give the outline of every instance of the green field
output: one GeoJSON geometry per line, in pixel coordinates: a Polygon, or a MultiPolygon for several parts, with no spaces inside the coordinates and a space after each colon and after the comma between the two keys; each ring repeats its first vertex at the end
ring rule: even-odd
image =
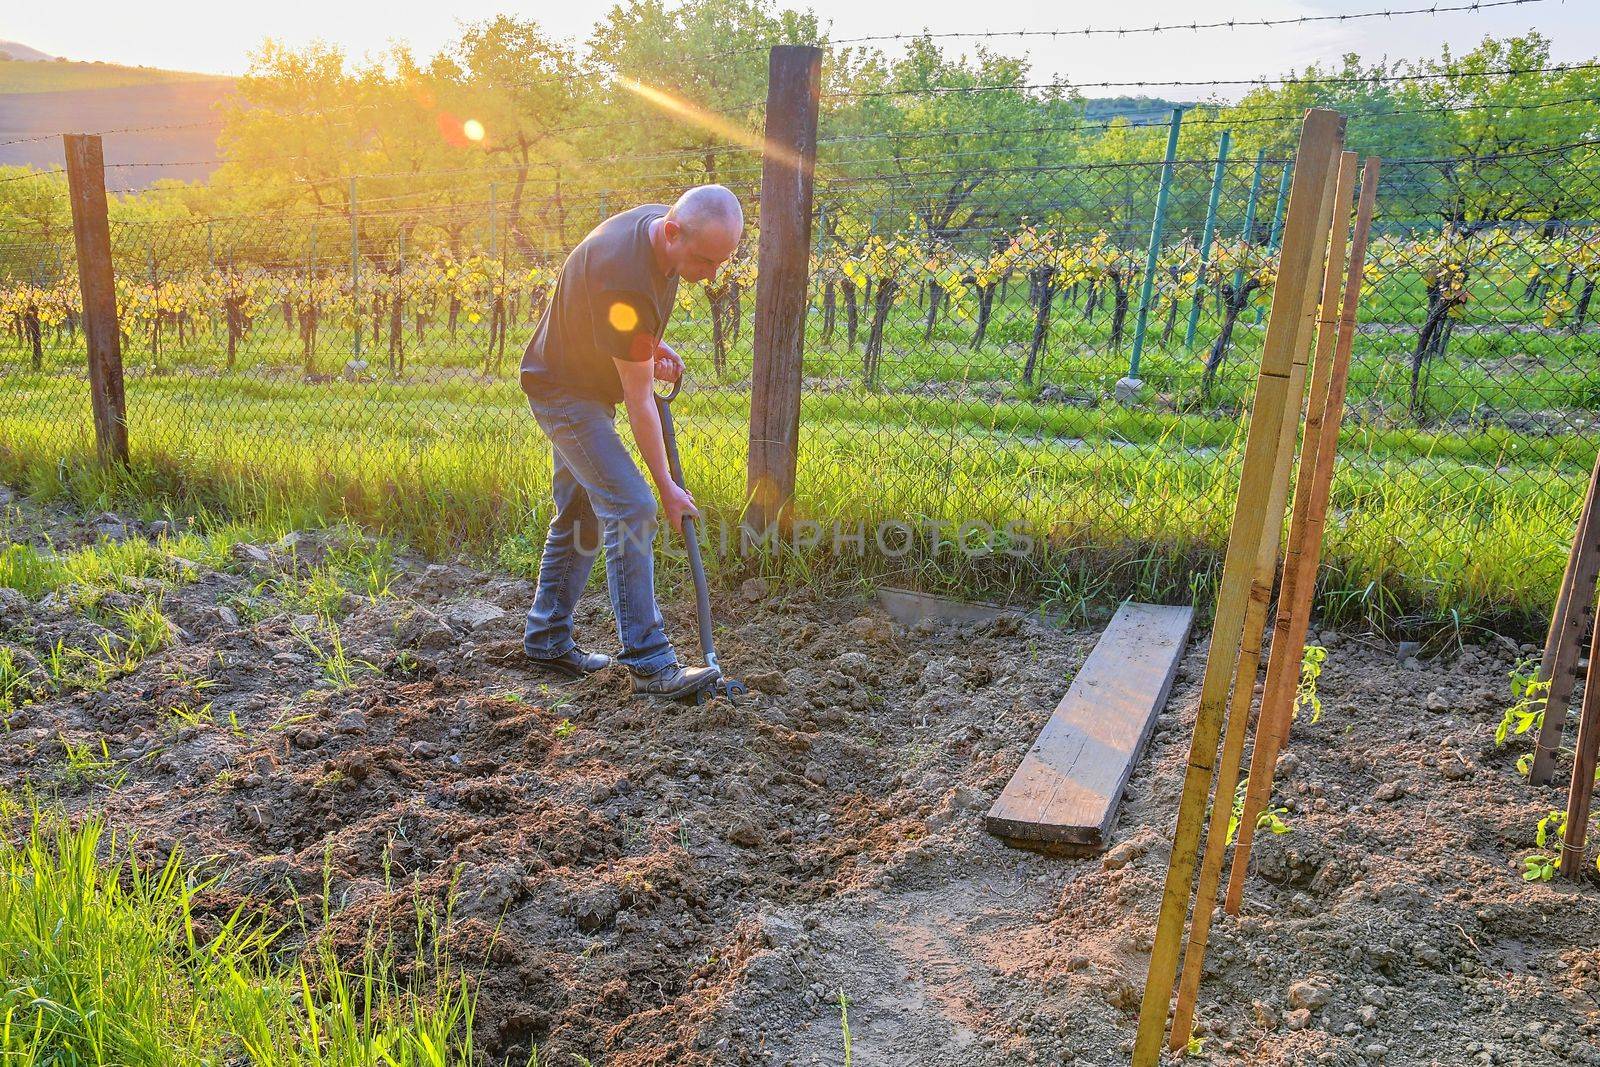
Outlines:
{"type": "MultiPolygon", "coordinates": [[[[999,292],[983,343],[974,348],[972,315],[942,311],[930,326],[915,286],[888,313],[874,382],[864,381],[870,311],[863,303],[853,346],[837,292],[833,330],[826,330],[820,285],[808,321],[797,517],[824,524],[818,543],[794,545],[785,557],[807,568],[831,557],[847,571],[969,592],[1054,600],[1070,609],[1123,596],[1206,597],[1230,520],[1245,418],[1265,327],[1247,309],[1210,393],[1202,385],[1203,357],[1221,321],[1214,295],[1204,297],[1194,347],[1183,345],[1190,301],[1158,305],[1150,316],[1139,403],[1123,408],[1110,397],[1131,356],[1133,313],[1115,344],[1105,301],[1088,315],[1086,286],[1056,298],[1031,385],[1021,380],[1037,316],[1024,279],[999,292]],[[848,556],[854,524],[905,520],[924,534],[911,554],[851,561],[833,553],[836,522],[848,556]],[[964,522],[1025,529],[1035,542],[1025,559],[1004,553],[967,557],[929,523],[952,529],[964,522]]],[[[346,367],[357,348],[346,317],[323,314],[309,356],[284,292],[260,307],[227,368],[221,315],[201,309],[163,322],[154,352],[148,321],[123,339],[135,484],[112,487],[80,473],[75,491],[201,504],[308,523],[349,516],[404,535],[432,552],[464,547],[533,559],[542,533],[549,460],[513,379],[536,303],[518,299],[502,347],[490,352],[488,321],[468,294],[451,329],[442,299],[419,293],[404,306],[404,373],[392,372],[388,315],[362,325],[362,367],[346,367]]],[[[1390,271],[1364,300],[1329,526],[1322,595],[1325,612],[1399,630],[1478,622],[1535,631],[1557,581],[1595,446],[1587,430],[1600,379],[1595,326],[1548,325],[1515,281],[1524,264],[1509,259],[1478,273],[1467,313],[1454,324],[1447,353],[1424,363],[1418,412],[1410,404],[1411,360],[1426,307],[1417,272],[1390,271]]],[[[719,362],[709,306],[699,292],[675,317],[668,336],[690,361],[694,382],[677,407],[691,490],[729,525],[744,505],[753,299],[725,321],[719,362]]],[[[0,346],[0,448],[6,473],[48,490],[92,451],[80,336],[47,328],[40,369],[16,333],[0,346]]]]}

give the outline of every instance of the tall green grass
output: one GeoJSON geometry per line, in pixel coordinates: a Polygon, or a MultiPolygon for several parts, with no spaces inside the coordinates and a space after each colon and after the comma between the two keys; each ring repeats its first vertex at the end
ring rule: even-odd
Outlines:
{"type": "MultiPolygon", "coordinates": [[[[1205,598],[1231,519],[1245,420],[1109,408],[967,402],[847,390],[807,394],[802,406],[797,515],[825,526],[821,543],[787,551],[788,562],[822,566],[834,545],[830,529],[885,521],[1019,523],[1035,534],[1038,550],[1026,559],[965,557],[929,535],[906,557],[834,559],[839,574],[904,580],[981,594],[1112,600],[1126,595],[1205,598]]],[[[549,453],[514,385],[251,382],[171,376],[129,382],[133,468],[115,476],[94,468],[87,420],[62,417],[79,402],[74,382],[35,376],[0,400],[0,474],[38,492],[98,502],[138,501],[153,514],[164,508],[207,509],[277,529],[349,520],[404,537],[427,552],[473,551],[532,566],[548,513],[549,453]]],[[[1328,528],[1322,607],[1334,615],[1390,625],[1478,623],[1534,632],[1558,581],[1594,446],[1572,435],[1527,439],[1499,429],[1464,433],[1356,425],[1344,433],[1328,528]]],[[[748,395],[702,388],[675,404],[689,487],[715,520],[735,524],[745,501],[748,395]]]]}
{"type": "Polygon", "coordinates": [[[185,865],[178,852],[154,867],[134,863],[97,815],[74,827],[59,815],[7,799],[0,803],[0,817],[24,826],[17,840],[0,839],[0,1060],[23,1065],[114,1064],[132,1067],[249,1063],[266,1067],[452,1067],[471,1064],[473,1004],[468,986],[439,953],[435,920],[419,917],[416,946],[425,963],[403,980],[393,949],[374,936],[354,960],[341,958],[326,941],[318,941],[287,966],[275,962],[275,934],[238,911],[209,926],[197,907],[212,885],[185,865]]]}

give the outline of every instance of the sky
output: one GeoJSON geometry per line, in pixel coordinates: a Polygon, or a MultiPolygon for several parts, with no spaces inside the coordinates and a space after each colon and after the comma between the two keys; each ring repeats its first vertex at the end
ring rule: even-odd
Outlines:
{"type": "MultiPolygon", "coordinates": [[[[581,0],[533,5],[496,0],[451,0],[450,4],[412,0],[291,0],[220,7],[215,0],[159,0],[137,5],[121,0],[75,0],[69,3],[18,3],[0,17],[0,37],[71,58],[237,75],[247,71],[250,51],[269,35],[294,47],[319,39],[342,46],[352,57],[379,52],[391,41],[405,41],[421,56],[430,56],[455,38],[461,24],[505,12],[540,20],[551,34],[580,41],[610,8],[610,0],[581,0]]],[[[1600,54],[1600,0],[1537,0],[1490,10],[1290,26],[1053,40],[1000,38],[987,43],[998,51],[1029,54],[1037,75],[1074,81],[1191,80],[1274,75],[1354,51],[1368,61],[1436,55],[1444,43],[1462,51],[1487,35],[1503,36],[1536,28],[1551,38],[1557,60],[1577,60],[1600,54]]],[[[812,9],[836,38],[875,34],[1128,26],[1227,18],[1277,18],[1427,6],[1435,0],[1125,0],[1113,4],[1032,0],[986,0],[979,8],[967,0],[788,0],[787,6],[812,9]]],[[[950,51],[971,46],[967,41],[943,42],[950,51]]],[[[1084,93],[1115,96],[1119,89],[1084,93]]],[[[1436,0],[1445,7],[1464,0],[1436,0]]]]}

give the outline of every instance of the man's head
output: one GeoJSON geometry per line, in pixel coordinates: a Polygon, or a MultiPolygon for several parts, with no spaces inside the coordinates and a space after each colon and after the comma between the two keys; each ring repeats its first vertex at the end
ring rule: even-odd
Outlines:
{"type": "Polygon", "coordinates": [[[718,270],[736,251],[743,232],[743,213],[737,197],[724,186],[712,184],[694,187],[685,192],[669,210],[662,225],[662,254],[674,271],[686,282],[713,281],[718,270]]]}

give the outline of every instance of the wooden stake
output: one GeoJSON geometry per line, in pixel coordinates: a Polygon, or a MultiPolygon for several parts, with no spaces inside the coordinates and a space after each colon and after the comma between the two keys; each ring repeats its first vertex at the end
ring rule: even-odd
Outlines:
{"type": "Polygon", "coordinates": [[[1592,627],[1596,584],[1600,579],[1600,508],[1595,507],[1600,485],[1600,455],[1597,455],[1549,628],[1538,680],[1547,684],[1543,719],[1536,743],[1528,780],[1535,786],[1551,782],[1577,674],[1577,662],[1583,637],[1592,627]]]}
{"type": "Polygon", "coordinates": [[[1340,429],[1364,271],[1365,256],[1378,185],[1379,159],[1369,156],[1365,164],[1338,324],[1338,335],[1320,425],[1314,428],[1308,418],[1307,440],[1316,439],[1313,474],[1307,475],[1307,459],[1303,457],[1286,553],[1284,575],[1248,781],[1224,906],[1230,914],[1238,915],[1255,826],[1271,792],[1276,760],[1290,721],[1308,627],[1340,429]]]}
{"type": "Polygon", "coordinates": [[[769,51],[768,91],[758,239],[758,279],[753,322],[753,356],[747,478],[749,508],[744,519],[758,540],[788,509],[796,483],[805,324],[809,287],[811,232],[822,51],[814,46],[778,45],[769,51]]]}
{"type": "Polygon", "coordinates": [[[100,135],[66,134],[63,139],[83,313],[92,412],[99,460],[106,465],[126,465],[129,457],[125,393],[109,229],[102,144],[100,135]]]}
{"type": "MultiPolygon", "coordinates": [[[[1585,860],[1586,836],[1600,748],[1600,654],[1591,654],[1587,673],[1584,697],[1581,707],[1575,757],[1566,815],[1559,869],[1564,878],[1574,881],[1582,877],[1585,860]]],[[[1592,590],[1574,589],[1573,600],[1592,597],[1592,590]]],[[[1600,642],[1600,622],[1596,623],[1595,641],[1600,642]]]]}
{"type": "Polygon", "coordinates": [[[1284,418],[1278,454],[1253,576],[1212,805],[1169,1045],[1172,1051],[1186,1049],[1191,1034],[1208,936],[1227,846],[1227,835],[1251,713],[1268,608],[1276,578],[1303,389],[1314,323],[1316,328],[1316,364],[1301,455],[1301,484],[1308,480],[1315,463],[1316,428],[1320,428],[1327,391],[1349,215],[1354,198],[1356,154],[1343,152],[1337,172],[1329,171],[1319,218],[1318,239],[1327,242],[1322,284],[1318,290],[1307,287],[1289,393],[1294,400],[1293,417],[1284,418]],[[1318,317],[1319,296],[1323,314],[1318,317]]]}
{"type": "Polygon", "coordinates": [[[1325,181],[1340,148],[1346,120],[1334,111],[1311,109],[1302,128],[1277,279],[1242,465],[1241,479],[1217,599],[1212,636],[1180,802],[1167,875],[1132,1060],[1134,1067],[1157,1067],[1192,885],[1199,837],[1217,752],[1217,746],[1241,638],[1253,567],[1263,529],[1261,518],[1268,501],[1286,409],[1305,289],[1317,283],[1312,272],[1323,247],[1316,233],[1325,181]]]}

